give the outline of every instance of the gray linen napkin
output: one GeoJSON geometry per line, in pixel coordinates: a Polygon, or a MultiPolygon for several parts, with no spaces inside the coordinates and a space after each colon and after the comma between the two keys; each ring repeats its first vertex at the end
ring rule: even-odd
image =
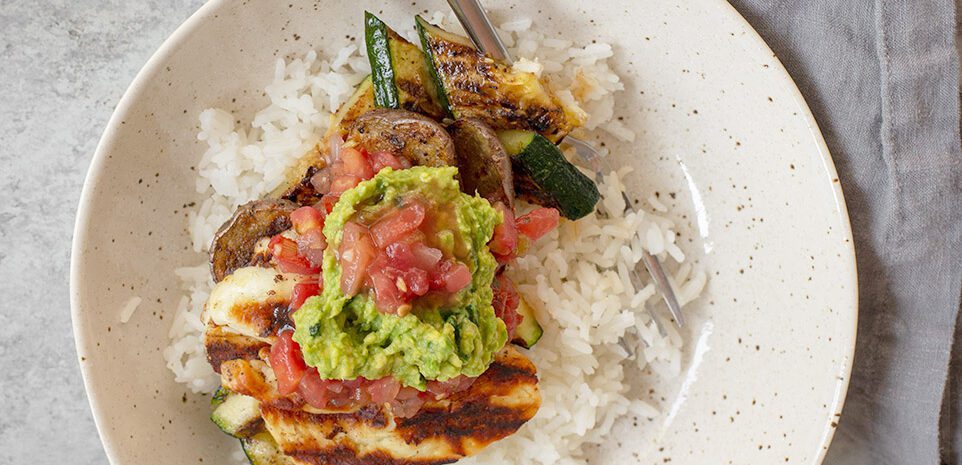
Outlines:
{"type": "Polygon", "coordinates": [[[962,444],[958,428],[959,396],[955,394],[962,371],[949,372],[950,351],[957,322],[962,274],[962,159],[959,129],[959,57],[956,45],[956,14],[954,0],[853,0],[731,0],[767,41],[797,82],[821,126],[840,174],[854,230],[859,271],[860,311],[855,367],[841,421],[826,465],[919,465],[940,463],[940,447],[946,463],[962,464],[962,444]]]}

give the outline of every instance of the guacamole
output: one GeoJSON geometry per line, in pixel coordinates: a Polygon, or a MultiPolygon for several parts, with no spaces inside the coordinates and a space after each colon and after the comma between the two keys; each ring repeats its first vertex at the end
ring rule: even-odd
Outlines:
{"type": "Polygon", "coordinates": [[[323,379],[377,379],[391,374],[403,384],[424,391],[427,379],[443,381],[462,375],[474,377],[484,372],[507,339],[505,324],[494,314],[491,285],[497,263],[486,245],[502,217],[485,199],[461,193],[459,188],[456,168],[415,167],[396,171],[386,167],[374,177],[343,193],[324,223],[324,233],[329,245],[324,254],[322,294],[309,299],[292,315],[296,328],[293,338],[300,345],[305,363],[316,368],[323,379]],[[459,251],[472,274],[471,283],[442,305],[414,301],[412,312],[404,316],[377,312],[373,296],[367,291],[350,298],[342,292],[340,284],[341,271],[337,255],[344,225],[358,213],[396,205],[413,193],[433,206],[453,210],[456,218],[456,230],[440,231],[436,241],[459,251]]]}

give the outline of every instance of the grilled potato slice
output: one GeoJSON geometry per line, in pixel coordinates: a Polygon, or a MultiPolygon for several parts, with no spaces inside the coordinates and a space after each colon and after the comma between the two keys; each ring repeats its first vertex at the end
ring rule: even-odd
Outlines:
{"type": "Polygon", "coordinates": [[[448,127],[454,142],[457,158],[457,163],[462,191],[471,195],[476,192],[492,203],[500,202],[512,209],[515,195],[511,161],[495,132],[480,120],[473,118],[464,118],[456,121],[448,127]]]}
{"type": "Polygon", "coordinates": [[[219,282],[239,268],[249,265],[254,254],[256,244],[260,239],[272,236],[290,228],[289,214],[299,207],[296,203],[281,199],[269,199],[252,201],[239,207],[231,219],[222,225],[214,237],[210,250],[210,260],[212,275],[215,282],[219,282]]]}
{"type": "Polygon", "coordinates": [[[438,167],[456,165],[456,157],[453,143],[450,136],[441,125],[425,116],[405,110],[389,109],[378,109],[365,113],[356,119],[347,139],[348,143],[355,143],[365,149],[368,153],[387,152],[402,156],[416,165],[438,167]]]}

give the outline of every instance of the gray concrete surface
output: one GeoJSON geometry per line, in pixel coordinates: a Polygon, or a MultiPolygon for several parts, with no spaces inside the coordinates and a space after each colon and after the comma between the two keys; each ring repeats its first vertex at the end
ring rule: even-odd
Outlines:
{"type": "Polygon", "coordinates": [[[107,464],[84,393],[71,330],[68,284],[70,245],[76,207],[84,177],[97,142],[116,103],[141,66],[175,28],[204,2],[197,0],[0,0],[0,240],[7,245],[0,249],[0,415],[0,465],[107,464]]]}

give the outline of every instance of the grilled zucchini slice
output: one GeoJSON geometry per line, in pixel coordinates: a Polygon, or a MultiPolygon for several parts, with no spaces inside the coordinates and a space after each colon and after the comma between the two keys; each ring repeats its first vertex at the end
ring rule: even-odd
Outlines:
{"type": "Polygon", "coordinates": [[[573,127],[562,106],[533,73],[515,71],[508,65],[497,62],[476,49],[468,39],[445,31],[416,16],[416,25],[440,106],[454,119],[469,117],[477,118],[495,129],[516,129],[536,131],[552,142],[559,142],[573,127]]]}
{"type": "Polygon", "coordinates": [[[543,330],[535,316],[533,308],[521,297],[517,310],[518,314],[522,316],[522,320],[515,329],[515,335],[511,342],[522,347],[529,349],[538,342],[543,334],[543,330]]]}
{"type": "Polygon", "coordinates": [[[593,211],[600,195],[595,183],[568,161],[557,146],[539,134],[529,131],[508,130],[498,132],[498,137],[512,161],[515,192],[524,200],[548,207],[557,208],[562,215],[573,220],[586,216],[593,211]]]}
{"type": "Polygon", "coordinates": [[[363,114],[376,108],[375,101],[375,96],[372,76],[369,75],[359,83],[351,97],[342,104],[332,118],[331,124],[325,137],[326,141],[331,135],[336,134],[344,139],[356,119],[363,114]]]}
{"type": "Polygon", "coordinates": [[[295,465],[294,461],[283,453],[279,446],[268,431],[263,431],[241,440],[242,447],[251,465],[295,465]]]}
{"type": "Polygon", "coordinates": [[[262,424],[259,402],[256,398],[227,391],[221,388],[212,399],[212,405],[217,404],[211,415],[211,420],[224,432],[229,435],[240,438],[248,436],[257,430],[262,424]]]}
{"type": "Polygon", "coordinates": [[[431,82],[424,56],[417,46],[407,41],[370,12],[365,12],[365,42],[371,66],[374,100],[377,107],[409,110],[440,119],[445,115],[437,104],[425,84],[431,82]]]}

